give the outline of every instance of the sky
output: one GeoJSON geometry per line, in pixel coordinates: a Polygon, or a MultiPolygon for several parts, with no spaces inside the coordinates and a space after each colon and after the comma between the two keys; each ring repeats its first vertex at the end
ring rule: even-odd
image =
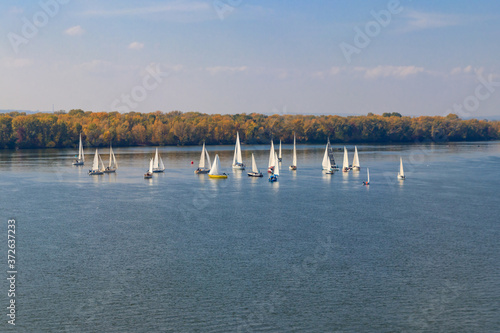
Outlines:
{"type": "Polygon", "coordinates": [[[293,0],[147,0],[143,1],[117,0],[102,1],[92,0],[4,0],[0,5],[0,109],[31,110],[69,110],[137,112],[174,111],[231,114],[237,113],[362,115],[369,113],[397,112],[408,116],[458,114],[461,118],[500,116],[500,1],[428,0],[364,0],[354,1],[332,0],[303,1],[293,0]]]}

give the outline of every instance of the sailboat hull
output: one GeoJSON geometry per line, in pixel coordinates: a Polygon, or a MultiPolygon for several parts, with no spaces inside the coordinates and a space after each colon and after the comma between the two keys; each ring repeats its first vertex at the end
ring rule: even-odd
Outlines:
{"type": "Polygon", "coordinates": [[[208,174],[210,170],[211,169],[205,169],[199,168],[195,170],[194,173],[197,174],[208,174]]]}
{"type": "Polygon", "coordinates": [[[153,175],[154,174],[147,172],[149,173],[144,174],[144,178],[147,179],[151,179],[153,175]]]}
{"type": "Polygon", "coordinates": [[[84,161],[76,161],[72,163],[72,165],[77,166],[82,166],[84,165],[84,161]]]}
{"type": "Polygon", "coordinates": [[[243,164],[234,164],[236,165],[232,165],[232,169],[237,170],[243,170],[245,169],[245,165],[243,164]]]}
{"type": "Polygon", "coordinates": [[[228,176],[224,174],[222,175],[210,175],[209,173],[209,178],[218,179],[224,179],[228,178],[228,176]]]}
{"type": "Polygon", "coordinates": [[[115,173],[116,171],[116,169],[106,169],[102,172],[105,173],[115,173]]]}
{"type": "Polygon", "coordinates": [[[360,171],[360,167],[358,166],[353,166],[352,169],[354,171],[360,171]]]}
{"type": "Polygon", "coordinates": [[[162,173],[165,171],[162,169],[157,169],[153,170],[153,173],[162,173]]]}
{"type": "Polygon", "coordinates": [[[297,170],[297,167],[295,166],[291,166],[290,165],[289,170],[297,170]]]}
{"type": "Polygon", "coordinates": [[[263,175],[264,174],[255,172],[252,172],[248,173],[248,176],[253,177],[263,177],[263,175]]]}
{"type": "Polygon", "coordinates": [[[276,182],[278,181],[278,177],[279,176],[273,175],[269,177],[269,182],[276,182]]]}
{"type": "Polygon", "coordinates": [[[103,175],[103,171],[97,170],[89,170],[89,175],[103,175]]]}
{"type": "Polygon", "coordinates": [[[403,175],[402,177],[399,173],[398,175],[398,179],[401,180],[405,180],[405,176],[403,175]]]}

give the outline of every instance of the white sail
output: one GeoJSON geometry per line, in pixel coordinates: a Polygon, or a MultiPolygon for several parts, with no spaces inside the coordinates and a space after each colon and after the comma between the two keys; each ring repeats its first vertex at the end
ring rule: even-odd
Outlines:
{"type": "Polygon", "coordinates": [[[344,145],[344,151],[343,164],[343,168],[344,170],[349,168],[348,153],[346,148],[344,145]]]}
{"type": "Polygon", "coordinates": [[[112,154],[114,166],[114,168],[118,168],[118,164],[116,160],[116,156],[115,158],[114,151],[112,154]]]}
{"type": "Polygon", "coordinates": [[[282,148],[281,141],[280,139],[279,152],[278,157],[280,161],[282,158],[282,148]]]}
{"type": "Polygon", "coordinates": [[[205,143],[203,143],[202,151],[201,154],[200,158],[199,167],[200,169],[204,169],[205,167],[206,160],[205,159],[205,143]]]}
{"type": "Polygon", "coordinates": [[[292,164],[293,166],[297,166],[297,162],[296,145],[296,138],[294,134],[294,142],[293,151],[292,164]]]}
{"type": "Polygon", "coordinates": [[[243,163],[241,151],[240,141],[239,136],[239,132],[237,132],[237,135],[235,149],[233,160],[233,165],[241,164],[243,163]]]}
{"type": "Polygon", "coordinates": [[[99,155],[99,160],[101,165],[101,169],[99,170],[104,170],[105,168],[104,164],[100,156],[99,155]]]}
{"type": "Polygon", "coordinates": [[[275,165],[274,158],[275,154],[273,141],[271,141],[271,146],[269,158],[268,167],[269,168],[273,167],[275,165]]]}
{"type": "Polygon", "coordinates": [[[279,162],[278,157],[279,156],[275,155],[275,162],[274,175],[279,176],[279,162]]]}
{"type": "Polygon", "coordinates": [[[79,145],[79,151],[78,160],[84,161],[84,157],[83,146],[82,141],[81,134],[80,132],[79,145]]]}
{"type": "Polygon", "coordinates": [[[96,171],[99,170],[99,160],[98,149],[96,149],[96,150],[93,162],[92,171],[96,171]]]}
{"type": "Polygon", "coordinates": [[[206,161],[206,165],[207,169],[210,169],[211,167],[211,162],[210,157],[207,150],[206,149],[205,147],[206,161]]]}
{"type": "Polygon", "coordinates": [[[369,167],[368,169],[367,167],[367,183],[371,182],[370,181],[369,167]]]}
{"type": "Polygon", "coordinates": [[[151,173],[153,172],[153,165],[154,161],[153,163],[153,158],[151,158],[150,161],[149,169],[148,172],[151,173]]]}
{"type": "Polygon", "coordinates": [[[109,169],[117,168],[118,167],[114,153],[112,149],[112,147],[110,144],[110,150],[109,165],[109,169]]]}
{"type": "Polygon", "coordinates": [[[402,157],[400,157],[400,158],[400,168],[399,175],[402,179],[404,176],[403,164],[402,157]]]}
{"type": "Polygon", "coordinates": [[[157,147],[156,150],[154,158],[153,167],[154,169],[158,169],[159,167],[158,149],[157,147]]]}
{"type": "Polygon", "coordinates": [[[165,167],[163,161],[161,157],[159,157],[159,166],[160,170],[165,170],[165,167]]]}
{"type": "Polygon", "coordinates": [[[357,147],[358,146],[355,146],[355,150],[353,162],[352,166],[355,167],[360,167],[358,154],[357,147]]]}
{"type": "Polygon", "coordinates": [[[329,154],[328,148],[329,150],[329,145],[327,144],[326,146],[323,160],[322,165],[323,170],[330,170],[331,168],[331,164],[329,156],[328,152],[329,154]]]}
{"type": "Polygon", "coordinates": [[[252,155],[252,172],[256,173],[260,173],[259,172],[255,159],[253,152],[252,155]]]}
{"type": "Polygon", "coordinates": [[[214,160],[214,162],[209,173],[209,175],[220,175],[221,173],[220,167],[220,163],[219,158],[217,153],[214,160]]]}

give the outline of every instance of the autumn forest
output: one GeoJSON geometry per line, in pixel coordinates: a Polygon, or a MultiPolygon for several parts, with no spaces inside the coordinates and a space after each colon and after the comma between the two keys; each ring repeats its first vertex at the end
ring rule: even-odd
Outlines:
{"type": "Polygon", "coordinates": [[[131,112],[123,114],[116,112],[92,112],[77,109],[65,112],[27,114],[18,112],[0,114],[0,148],[7,149],[22,148],[67,148],[77,146],[80,132],[86,146],[99,147],[111,144],[115,146],[164,145],[199,145],[204,141],[208,144],[233,144],[238,130],[243,143],[251,144],[268,143],[273,138],[288,143],[293,142],[293,133],[297,133],[297,143],[325,143],[328,137],[332,143],[377,142],[430,142],[500,140],[500,121],[464,120],[453,114],[444,117],[434,116],[409,117],[396,113],[385,113],[381,115],[352,116],[344,117],[332,115],[324,116],[302,115],[282,115],[244,114],[226,115],[191,112],[184,113],[177,111],[166,113],[161,112],[145,113],[131,112]]]}

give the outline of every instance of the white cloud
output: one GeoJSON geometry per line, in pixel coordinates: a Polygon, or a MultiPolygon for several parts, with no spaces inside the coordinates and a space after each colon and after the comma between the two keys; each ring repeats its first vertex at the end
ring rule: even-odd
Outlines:
{"type": "Polygon", "coordinates": [[[159,6],[153,6],[130,8],[119,9],[103,10],[94,10],[88,11],[83,14],[93,16],[132,16],[154,14],[172,12],[188,12],[205,11],[211,9],[210,4],[206,2],[196,1],[185,1],[181,2],[176,2],[165,5],[159,6]]]}
{"type": "Polygon", "coordinates": [[[207,67],[206,69],[209,73],[213,75],[221,73],[231,73],[244,72],[248,70],[247,66],[234,67],[224,66],[218,66],[214,67],[207,67]]]}
{"type": "Polygon", "coordinates": [[[143,48],[144,46],[144,44],[139,42],[133,42],[128,45],[129,50],[130,49],[135,50],[139,50],[143,48]]]}
{"type": "Polygon", "coordinates": [[[472,18],[466,18],[458,15],[452,14],[446,14],[408,10],[405,15],[406,21],[406,26],[402,29],[404,33],[405,32],[415,31],[429,29],[448,27],[454,26],[461,25],[468,22],[472,20],[472,18]]]}
{"type": "Polygon", "coordinates": [[[381,77],[389,77],[404,78],[408,76],[413,75],[424,72],[424,67],[408,66],[378,66],[374,68],[369,68],[365,69],[364,74],[366,78],[372,78],[370,79],[381,77]]]}
{"type": "Polygon", "coordinates": [[[438,74],[427,70],[422,67],[412,66],[400,66],[380,65],[375,67],[331,67],[329,70],[313,72],[309,75],[315,78],[323,78],[329,76],[347,75],[352,76],[361,76],[367,79],[373,79],[387,77],[391,77],[401,79],[421,73],[434,74],[438,74]]]}
{"type": "Polygon", "coordinates": [[[463,67],[457,67],[453,68],[450,72],[451,75],[466,74],[482,74],[484,71],[484,67],[474,68],[470,65],[467,66],[462,68],[463,67]]]}
{"type": "Polygon", "coordinates": [[[85,33],[85,30],[79,25],[71,27],[64,31],[65,34],[71,36],[79,36],[85,33]]]}
{"type": "Polygon", "coordinates": [[[34,62],[33,59],[23,58],[4,58],[1,60],[1,64],[6,68],[11,69],[17,69],[24,68],[32,66],[34,62]]]}

